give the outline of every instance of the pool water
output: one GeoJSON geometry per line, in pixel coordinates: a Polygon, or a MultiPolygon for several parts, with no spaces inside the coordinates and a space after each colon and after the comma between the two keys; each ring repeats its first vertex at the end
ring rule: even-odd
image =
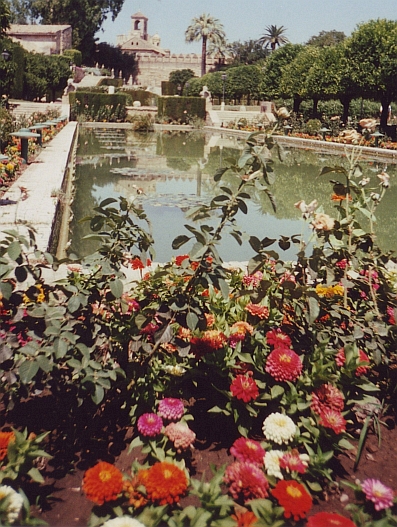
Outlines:
{"type": "MultiPolygon", "coordinates": [[[[145,211],[150,220],[152,232],[155,242],[156,261],[165,262],[177,254],[188,252],[189,244],[176,251],[172,250],[172,239],[181,234],[189,234],[183,226],[187,221],[185,215],[193,206],[209,202],[217,193],[218,184],[213,181],[213,176],[218,168],[227,164],[229,158],[237,158],[244,142],[225,133],[216,135],[197,132],[162,132],[141,134],[130,131],[100,128],[80,130],[76,172],[76,193],[73,205],[73,220],[71,224],[71,252],[81,257],[94,251],[97,245],[91,240],[83,240],[83,236],[90,233],[89,222],[79,223],[80,219],[92,213],[94,207],[106,198],[124,196],[145,211]]],[[[328,179],[336,179],[336,174],[318,177],[322,167],[346,164],[346,159],[340,156],[330,156],[300,149],[289,149],[282,164],[274,158],[275,182],[271,189],[276,198],[277,210],[275,214],[266,195],[255,195],[248,205],[249,211],[247,215],[239,213],[237,220],[240,229],[261,239],[265,237],[278,238],[282,236],[303,235],[306,241],[310,236],[310,230],[301,218],[301,212],[293,205],[300,200],[309,202],[316,198],[326,213],[333,215],[333,206],[330,197],[332,189],[328,179]]],[[[396,165],[385,167],[382,163],[362,163],[364,175],[371,177],[371,184],[377,192],[380,184],[375,175],[385,168],[391,177],[391,186],[378,208],[376,229],[379,245],[386,250],[397,250],[397,240],[394,227],[397,217],[396,203],[397,199],[396,165]]],[[[219,253],[225,261],[247,261],[254,254],[247,241],[240,247],[231,235],[222,238],[219,253]]],[[[270,248],[278,251],[283,259],[293,259],[297,249],[293,247],[286,252],[275,245],[270,248]]],[[[227,185],[234,183],[226,180],[227,185]]]]}

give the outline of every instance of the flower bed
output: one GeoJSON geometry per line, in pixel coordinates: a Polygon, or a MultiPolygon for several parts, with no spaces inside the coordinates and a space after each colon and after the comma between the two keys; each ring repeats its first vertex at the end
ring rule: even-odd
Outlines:
{"type": "MultiPolygon", "coordinates": [[[[397,266],[394,258],[377,249],[373,229],[376,208],[390,184],[387,173],[380,173],[372,183],[363,180],[354,155],[349,170],[326,168],[322,176],[337,173],[344,183],[332,183],[335,219],[324,214],[316,201],[296,203],[312,230],[313,250],[306,251],[307,241],[295,236],[276,239],[249,237],[255,255],[245,268],[225,266],[217,253],[217,243],[226,230],[238,241],[243,237],[233,219],[239,210],[245,213],[252,188],[266,193],[274,206],[270,185],[272,138],[260,145],[252,135],[238,163],[220,169],[214,177],[219,181],[228,170],[235,174],[235,184],[222,184],[221,193],[208,205],[191,210],[187,232],[174,239],[175,250],[194,240],[193,249],[163,266],[152,269],[151,236],[141,227],[147,216],[123,198],[104,200],[89,219],[94,236],[102,238],[101,250],[78,264],[70,264],[66,278],[51,284],[42,279],[41,267],[58,264],[48,254],[29,256],[35,233],[27,240],[12,232],[1,243],[1,357],[4,415],[14,424],[28,398],[34,404],[53,402],[53,413],[47,411],[35,426],[49,453],[59,456],[62,444],[80,448],[83,492],[93,506],[90,525],[173,526],[197,525],[240,526],[320,525],[332,520],[335,525],[393,525],[397,520],[393,489],[375,477],[346,482],[357,497],[347,510],[317,514],[312,505],[337,487],[334,458],[353,450],[352,442],[358,438],[355,466],[359,464],[371,424],[379,427],[385,407],[392,400],[396,377],[397,266]],[[200,479],[193,449],[203,440],[214,436],[227,454],[225,462],[200,479]],[[129,450],[135,459],[127,469],[117,467],[109,458],[122,430],[131,432],[129,450]],[[286,249],[293,243],[297,248],[296,262],[285,262],[273,248],[286,249]],[[363,231],[358,220],[360,212],[371,219],[371,232],[363,231]],[[132,268],[141,273],[140,280],[125,281],[132,268]],[[210,216],[218,219],[217,226],[203,224],[210,216]],[[82,448],[92,436],[93,446],[82,448]]],[[[15,478],[2,479],[19,495],[29,487],[28,476],[40,479],[36,460],[26,473],[24,462],[14,469],[15,478]]],[[[2,466],[9,471],[14,442],[9,442],[2,466]]],[[[31,521],[27,503],[18,521],[31,521]]],[[[33,461],[45,454],[35,452],[27,457],[33,461]]],[[[55,465],[54,471],[68,468],[66,458],[63,466],[55,465]]],[[[17,433],[4,427],[3,433],[17,433]]]]}

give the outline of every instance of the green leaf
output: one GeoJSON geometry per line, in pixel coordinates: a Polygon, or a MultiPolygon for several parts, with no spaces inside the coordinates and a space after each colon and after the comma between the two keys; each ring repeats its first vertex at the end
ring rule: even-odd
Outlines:
{"type": "Polygon", "coordinates": [[[70,313],[73,313],[77,311],[81,305],[79,297],[76,295],[74,295],[68,300],[67,305],[68,309],[70,313]]]}
{"type": "Polygon", "coordinates": [[[44,483],[44,479],[43,477],[37,468],[33,467],[27,473],[32,479],[32,480],[38,483],[44,483]]]}
{"type": "Polygon", "coordinates": [[[121,297],[123,293],[123,284],[121,280],[114,280],[109,283],[111,292],[116,299],[121,297]]]}
{"type": "Polygon", "coordinates": [[[319,316],[320,310],[319,304],[317,300],[313,297],[309,297],[309,323],[312,324],[317,318],[319,316]]]}
{"type": "Polygon", "coordinates": [[[189,241],[191,238],[185,235],[179,235],[174,239],[172,243],[172,247],[174,250],[178,249],[189,241]]]}
{"type": "Polygon", "coordinates": [[[37,373],[39,369],[39,364],[35,361],[33,361],[29,360],[22,363],[19,368],[19,373],[21,381],[25,384],[28,384],[34,377],[37,373]]]}
{"type": "Polygon", "coordinates": [[[28,275],[27,268],[26,266],[19,266],[15,268],[15,275],[19,283],[20,282],[24,282],[27,278],[28,275]]]}
{"type": "Polygon", "coordinates": [[[283,395],[284,391],[285,391],[283,387],[279,385],[276,385],[271,388],[271,395],[272,399],[275,399],[283,395]]]}
{"type": "Polygon", "coordinates": [[[15,241],[8,246],[7,251],[7,252],[9,256],[12,260],[16,261],[20,255],[22,251],[22,248],[19,242],[15,241]]]}
{"type": "Polygon", "coordinates": [[[322,492],[323,488],[321,486],[318,482],[313,482],[307,481],[307,484],[311,491],[312,490],[314,492],[322,492]]]}
{"type": "Polygon", "coordinates": [[[189,329],[194,330],[195,330],[198,324],[199,320],[198,316],[194,313],[193,312],[189,312],[186,317],[186,321],[189,328],[189,329]]]}
{"type": "Polygon", "coordinates": [[[101,403],[104,397],[104,391],[103,387],[97,384],[95,386],[95,391],[92,395],[91,397],[93,402],[98,405],[101,403]]]}

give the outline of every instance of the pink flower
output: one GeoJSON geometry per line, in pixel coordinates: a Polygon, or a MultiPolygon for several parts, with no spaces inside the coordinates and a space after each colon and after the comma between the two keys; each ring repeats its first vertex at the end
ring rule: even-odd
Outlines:
{"type": "Polygon", "coordinates": [[[245,275],[242,280],[243,285],[248,286],[257,287],[262,279],[264,274],[260,271],[258,271],[252,275],[245,275]]]}
{"type": "Polygon", "coordinates": [[[159,402],[158,407],[158,415],[165,419],[173,421],[177,421],[183,417],[185,410],[183,402],[179,399],[175,398],[165,398],[159,402]]]}
{"type": "Polygon", "coordinates": [[[336,387],[328,383],[321,386],[312,392],[312,402],[311,407],[314,412],[321,414],[324,409],[330,408],[340,412],[344,409],[344,397],[342,393],[336,387]]]}
{"type": "Polygon", "coordinates": [[[239,461],[253,463],[259,465],[263,465],[265,455],[265,451],[259,442],[251,439],[240,437],[235,441],[230,449],[230,453],[239,461]]]}
{"type": "Polygon", "coordinates": [[[340,412],[336,410],[329,408],[325,408],[320,415],[320,419],[319,423],[326,428],[330,428],[337,434],[339,434],[346,431],[346,421],[340,412]]]}
{"type": "Polygon", "coordinates": [[[389,316],[388,323],[392,325],[395,325],[396,323],[395,310],[396,309],[391,306],[388,306],[387,309],[387,315],[389,316]]]}
{"type": "Polygon", "coordinates": [[[361,486],[366,498],[374,503],[375,510],[378,511],[389,508],[393,505],[394,498],[394,494],[393,490],[385,485],[380,481],[376,479],[369,478],[364,481],[361,486]]]}
{"type": "Polygon", "coordinates": [[[232,347],[235,347],[236,343],[243,340],[248,332],[251,336],[254,330],[252,325],[244,321],[238,321],[233,324],[230,329],[229,345],[232,347]]]}
{"type": "Polygon", "coordinates": [[[246,403],[250,402],[258,397],[259,393],[258,387],[254,379],[253,380],[249,374],[245,375],[237,375],[230,385],[230,390],[233,396],[240,400],[244,401],[246,403]]]}
{"type": "Polygon", "coordinates": [[[298,450],[294,449],[289,452],[284,453],[284,454],[280,459],[279,464],[280,462],[280,467],[284,469],[288,472],[292,472],[294,471],[304,475],[308,466],[309,455],[305,454],[300,454],[298,450]]]}
{"type": "Polygon", "coordinates": [[[295,381],[301,374],[303,367],[300,357],[292,350],[288,348],[275,348],[268,356],[265,369],[276,381],[295,381]]]}
{"type": "Polygon", "coordinates": [[[256,464],[247,462],[241,462],[237,461],[228,466],[225,472],[224,481],[229,487],[229,491],[234,500],[242,499],[244,503],[250,500],[258,498],[266,498],[268,495],[269,484],[263,472],[256,464]]]}
{"type": "Polygon", "coordinates": [[[289,348],[291,345],[291,340],[288,335],[282,332],[280,328],[276,328],[278,329],[273,329],[267,332],[266,335],[266,340],[268,344],[276,348],[276,347],[279,348],[284,347],[289,348]]]}
{"type": "Polygon", "coordinates": [[[137,424],[138,429],[141,434],[148,437],[154,437],[160,433],[162,429],[163,425],[163,421],[162,421],[161,417],[153,413],[146,413],[139,417],[137,424]]]}
{"type": "Polygon", "coordinates": [[[187,424],[179,422],[180,423],[171,423],[165,427],[164,433],[174,444],[175,448],[178,450],[186,450],[193,445],[196,437],[196,434],[189,428],[187,424]]]}

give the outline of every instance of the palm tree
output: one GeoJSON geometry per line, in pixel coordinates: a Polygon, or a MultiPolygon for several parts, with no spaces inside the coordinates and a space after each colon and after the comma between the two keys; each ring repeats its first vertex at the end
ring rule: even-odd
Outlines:
{"type": "Polygon", "coordinates": [[[218,44],[223,42],[225,38],[225,33],[223,29],[223,25],[215,18],[208,14],[202,14],[201,16],[193,18],[191,23],[184,34],[187,43],[202,40],[202,53],[201,72],[201,76],[205,75],[206,71],[207,40],[208,41],[218,44]]]}
{"type": "Polygon", "coordinates": [[[274,25],[270,25],[265,27],[265,32],[262,37],[258,41],[258,43],[266,48],[270,45],[272,51],[276,50],[276,47],[289,42],[288,38],[284,34],[287,29],[282,26],[278,27],[274,25]]]}

